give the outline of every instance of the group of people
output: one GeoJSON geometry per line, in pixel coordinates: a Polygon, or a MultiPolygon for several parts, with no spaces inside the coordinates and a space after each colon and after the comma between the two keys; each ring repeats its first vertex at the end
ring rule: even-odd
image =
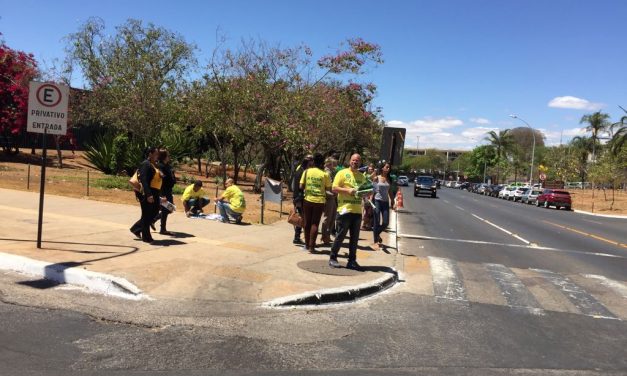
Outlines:
{"type": "Polygon", "coordinates": [[[294,197],[293,201],[295,209],[303,217],[303,228],[295,225],[294,244],[302,244],[305,250],[314,253],[322,215],[326,215],[321,227],[322,241],[325,245],[331,245],[329,265],[334,268],[341,267],[337,259],[338,253],[347,234],[350,236],[348,261],[345,268],[359,270],[361,266],[357,262],[357,247],[364,214],[364,205],[371,205],[374,243],[380,247],[382,240],[380,234],[388,227],[391,196],[390,164],[383,162],[378,172],[373,166],[364,173],[360,172],[361,158],[359,154],[352,154],[348,167],[338,167],[338,160],[331,157],[325,159],[321,154],[306,156],[296,169],[292,186],[294,197]],[[299,238],[304,231],[304,242],[299,238]],[[335,238],[331,241],[331,233],[335,233],[335,238]]]}
{"type": "MultiPolygon", "coordinates": [[[[129,229],[132,233],[143,241],[149,243],[154,241],[150,229],[156,230],[154,224],[160,220],[160,235],[173,235],[167,229],[167,219],[172,206],[166,203],[173,203],[173,188],[176,183],[176,177],[171,164],[171,159],[168,150],[150,147],[146,149],[146,158],[140,165],[136,173],[140,188],[134,191],[141,208],[141,218],[129,229]]],[[[240,188],[235,185],[233,178],[228,178],[225,183],[226,188],[222,195],[215,197],[215,202],[220,214],[220,220],[225,223],[229,223],[231,218],[237,224],[241,223],[243,214],[246,208],[245,198],[240,188]]],[[[187,217],[203,214],[203,208],[209,204],[210,200],[202,187],[202,181],[197,180],[185,188],[181,198],[184,208],[187,217]]]]}

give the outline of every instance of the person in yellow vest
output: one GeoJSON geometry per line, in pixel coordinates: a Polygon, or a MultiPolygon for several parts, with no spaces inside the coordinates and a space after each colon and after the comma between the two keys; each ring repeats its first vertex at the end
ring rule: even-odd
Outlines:
{"type": "Polygon", "coordinates": [[[142,162],[138,169],[138,178],[141,183],[142,188],[141,192],[135,192],[137,198],[140,202],[141,210],[141,218],[129,229],[132,233],[143,241],[149,243],[153,241],[150,231],[150,226],[158,213],[161,199],[160,194],[162,183],[162,176],[156,165],[160,151],[155,147],[151,147],[146,150],[147,159],[142,162]]]}
{"type": "Polygon", "coordinates": [[[317,153],[313,156],[313,162],[314,166],[307,169],[301,177],[300,184],[300,188],[304,191],[303,210],[303,224],[305,236],[305,249],[314,254],[320,220],[325,208],[326,198],[326,191],[331,188],[331,183],[330,176],[323,170],[324,166],[324,158],[321,154],[317,153]]]}
{"type": "Polygon", "coordinates": [[[205,206],[209,204],[210,200],[207,196],[207,194],[202,188],[202,181],[196,180],[193,184],[189,185],[184,191],[181,197],[183,203],[186,216],[188,217],[202,213],[205,206]]]}
{"type": "Polygon", "coordinates": [[[346,235],[350,230],[349,254],[346,268],[356,270],[362,269],[356,260],[358,243],[362,218],[362,199],[359,195],[360,193],[367,194],[372,190],[359,192],[358,188],[366,183],[366,177],[359,170],[361,162],[361,158],[359,154],[352,154],[349,167],[341,170],[337,172],[332,185],[332,191],[337,194],[338,206],[337,211],[338,231],[331,248],[329,265],[334,268],[339,268],[340,264],[337,260],[338,252],[344,241],[346,235]]]}
{"type": "Polygon", "coordinates": [[[235,185],[233,178],[228,178],[225,183],[226,189],[220,197],[216,197],[216,205],[220,212],[222,223],[229,223],[229,217],[233,218],[236,224],[240,224],[242,220],[242,215],[246,208],[246,204],[244,196],[240,188],[235,185]]]}

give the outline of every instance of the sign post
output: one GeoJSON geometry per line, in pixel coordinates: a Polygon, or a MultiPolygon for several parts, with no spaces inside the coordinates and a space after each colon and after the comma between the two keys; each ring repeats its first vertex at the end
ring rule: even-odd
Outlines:
{"type": "Polygon", "coordinates": [[[37,248],[41,248],[45,181],[45,176],[47,152],[46,138],[48,134],[62,135],[66,135],[67,129],[67,117],[69,98],[69,89],[67,86],[53,83],[44,83],[32,81],[29,84],[29,93],[27,127],[27,131],[34,133],[43,133],[42,152],[42,160],[40,190],[37,239],[37,248]]]}

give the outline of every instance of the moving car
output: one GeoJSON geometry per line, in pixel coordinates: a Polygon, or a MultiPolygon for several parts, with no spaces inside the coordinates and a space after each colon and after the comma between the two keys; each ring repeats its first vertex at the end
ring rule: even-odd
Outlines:
{"type": "Polygon", "coordinates": [[[436,198],[437,194],[436,192],[437,188],[436,182],[434,178],[430,176],[418,176],[415,181],[414,190],[414,196],[417,197],[421,193],[425,193],[430,194],[432,198],[436,198]]]}
{"type": "Polygon", "coordinates": [[[563,207],[567,210],[571,210],[572,201],[569,192],[560,190],[546,189],[537,197],[536,206],[542,206],[546,208],[553,206],[558,210],[563,207]]]}
{"type": "Polygon", "coordinates": [[[397,185],[400,186],[408,186],[409,184],[409,180],[407,176],[399,176],[397,180],[397,185]]]}

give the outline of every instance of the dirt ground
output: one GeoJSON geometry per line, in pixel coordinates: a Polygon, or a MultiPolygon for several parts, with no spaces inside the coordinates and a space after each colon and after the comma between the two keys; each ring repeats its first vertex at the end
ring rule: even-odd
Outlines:
{"type": "Polygon", "coordinates": [[[569,193],[571,194],[572,204],[574,209],[597,213],[600,214],[608,214],[627,215],[627,191],[623,190],[616,190],[612,192],[612,190],[590,189],[568,189],[569,193]],[[612,205],[612,195],[614,195],[614,202],[612,205]]]}
{"type": "MultiPolygon", "coordinates": [[[[134,195],[130,188],[124,189],[104,189],[93,186],[97,180],[105,178],[105,175],[92,168],[84,158],[81,151],[74,155],[69,151],[63,151],[63,168],[58,168],[56,150],[49,151],[47,157],[46,180],[45,193],[48,194],[133,205],[138,205],[134,195]]],[[[41,150],[36,150],[36,155],[31,155],[29,150],[23,149],[18,155],[8,156],[0,152],[0,188],[27,190],[34,192],[39,192],[40,186],[41,164],[41,150]]],[[[246,199],[247,207],[243,221],[251,223],[261,223],[261,195],[253,192],[254,174],[250,173],[246,174],[240,173],[237,185],[243,190],[246,199]]],[[[213,204],[215,196],[223,191],[223,186],[217,187],[214,176],[206,177],[197,173],[197,166],[185,166],[181,165],[176,167],[176,174],[179,179],[184,175],[193,180],[198,179],[203,181],[203,187],[207,192],[211,200],[208,212],[212,212],[216,209],[213,204]]],[[[286,220],[291,206],[291,194],[284,188],[282,207],[275,203],[266,203],[264,213],[263,223],[267,224],[282,220],[286,220]]],[[[175,204],[181,215],[183,206],[180,197],[175,196],[175,204]]],[[[179,182],[179,186],[183,188],[188,184],[179,182]]]]}

